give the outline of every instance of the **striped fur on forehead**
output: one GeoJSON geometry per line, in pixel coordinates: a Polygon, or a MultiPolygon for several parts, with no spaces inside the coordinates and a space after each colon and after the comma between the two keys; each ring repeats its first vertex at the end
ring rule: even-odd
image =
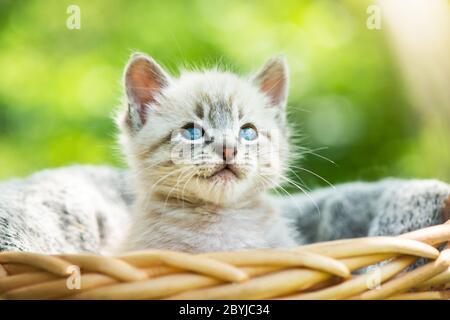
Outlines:
{"type": "Polygon", "coordinates": [[[231,127],[235,118],[236,111],[236,107],[233,103],[233,98],[230,94],[229,96],[223,95],[212,95],[205,92],[205,93],[200,94],[200,98],[197,104],[197,108],[201,108],[204,121],[208,121],[209,125],[214,128],[227,128],[231,127]]]}

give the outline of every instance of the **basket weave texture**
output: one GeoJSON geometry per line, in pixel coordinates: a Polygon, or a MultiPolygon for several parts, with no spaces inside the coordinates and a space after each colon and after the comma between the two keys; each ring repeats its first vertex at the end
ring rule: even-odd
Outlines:
{"type": "Polygon", "coordinates": [[[196,255],[178,252],[154,250],[135,252],[116,257],[111,257],[89,254],[49,255],[21,252],[0,252],[0,299],[7,299],[450,299],[450,220],[444,224],[430,227],[394,237],[371,237],[333,241],[301,246],[290,250],[261,249],[201,254],[196,255]],[[407,268],[422,258],[426,262],[417,268],[407,268]]]}

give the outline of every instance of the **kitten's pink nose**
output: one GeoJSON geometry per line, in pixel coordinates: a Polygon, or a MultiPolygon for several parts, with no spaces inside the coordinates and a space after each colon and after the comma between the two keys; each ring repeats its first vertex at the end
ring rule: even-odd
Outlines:
{"type": "Polygon", "coordinates": [[[223,160],[227,163],[234,159],[235,155],[236,155],[237,151],[235,147],[225,147],[224,146],[222,156],[223,154],[223,160]]]}

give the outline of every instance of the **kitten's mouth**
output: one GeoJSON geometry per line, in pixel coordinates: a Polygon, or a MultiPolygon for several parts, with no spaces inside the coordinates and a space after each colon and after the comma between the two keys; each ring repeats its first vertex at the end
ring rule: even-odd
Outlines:
{"type": "Polygon", "coordinates": [[[232,165],[227,165],[229,164],[225,165],[212,174],[209,178],[219,179],[224,180],[228,180],[232,179],[239,178],[239,173],[236,168],[232,165]]]}

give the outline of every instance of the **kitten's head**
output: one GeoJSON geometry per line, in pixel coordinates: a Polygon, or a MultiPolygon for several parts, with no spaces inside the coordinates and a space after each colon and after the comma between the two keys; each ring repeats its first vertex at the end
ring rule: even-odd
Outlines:
{"type": "Polygon", "coordinates": [[[184,72],[177,78],[171,77],[151,58],[142,54],[133,54],[125,70],[124,81],[126,96],[126,106],[119,118],[122,146],[136,180],[138,196],[156,195],[163,199],[178,199],[193,203],[210,203],[221,206],[232,206],[278,184],[288,156],[287,130],[285,120],[285,108],[288,86],[288,71],[284,57],[271,58],[256,74],[246,77],[240,77],[232,73],[213,70],[198,72],[184,72]]]}

